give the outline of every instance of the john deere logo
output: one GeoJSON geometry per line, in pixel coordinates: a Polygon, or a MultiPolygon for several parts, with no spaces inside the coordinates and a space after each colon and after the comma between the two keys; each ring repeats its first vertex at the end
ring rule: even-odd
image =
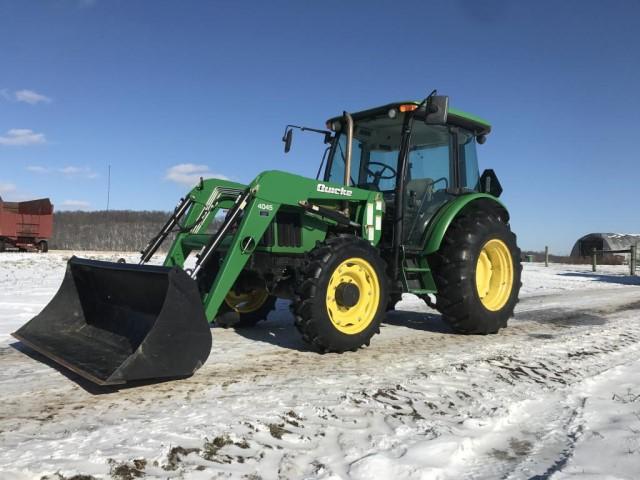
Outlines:
{"type": "Polygon", "coordinates": [[[317,185],[317,190],[318,192],[334,194],[350,197],[353,195],[353,191],[349,190],[342,187],[331,187],[321,183],[317,185]]]}

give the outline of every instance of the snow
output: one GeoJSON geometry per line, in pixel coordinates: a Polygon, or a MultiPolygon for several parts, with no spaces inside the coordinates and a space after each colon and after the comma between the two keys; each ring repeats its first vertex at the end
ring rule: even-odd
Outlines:
{"type": "MultiPolygon", "coordinates": [[[[189,379],[119,389],[95,387],[64,370],[45,363],[8,335],[40,311],[60,286],[69,251],[45,254],[0,253],[0,478],[15,480],[50,478],[55,480],[81,474],[102,478],[149,478],[356,479],[637,478],[640,464],[640,279],[626,276],[627,266],[602,266],[593,274],[590,266],[524,264],[522,298],[508,328],[492,336],[453,335],[436,313],[415,297],[406,294],[369,347],[352,353],[319,355],[308,350],[293,327],[287,303],[280,301],[267,321],[248,331],[212,329],[214,345],[207,363],[189,379]]],[[[135,254],[82,252],[77,255],[114,261],[121,256],[133,263],[135,254]]]]}

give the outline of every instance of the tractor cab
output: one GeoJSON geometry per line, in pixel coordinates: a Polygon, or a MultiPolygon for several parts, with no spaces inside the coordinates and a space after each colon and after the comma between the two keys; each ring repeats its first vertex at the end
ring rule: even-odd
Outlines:
{"type": "MultiPolygon", "coordinates": [[[[352,114],[353,124],[349,185],[360,188],[382,192],[386,206],[385,222],[389,227],[393,225],[396,210],[400,207],[403,211],[402,245],[417,246],[421,244],[427,224],[439,208],[458,195],[479,190],[479,174],[476,150],[476,143],[484,143],[485,136],[490,130],[490,126],[486,121],[457,110],[449,109],[445,122],[438,124],[426,123],[424,111],[419,108],[420,102],[400,102],[352,114]]],[[[324,174],[324,181],[344,183],[349,133],[343,117],[335,117],[327,121],[327,127],[335,132],[336,137],[329,152],[328,162],[324,174]]],[[[394,228],[383,228],[383,245],[391,242],[394,228]]]]}

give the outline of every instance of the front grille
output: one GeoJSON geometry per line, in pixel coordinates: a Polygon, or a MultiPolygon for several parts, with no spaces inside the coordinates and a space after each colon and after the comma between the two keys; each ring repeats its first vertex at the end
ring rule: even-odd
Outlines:
{"type": "Polygon", "coordinates": [[[302,235],[300,215],[298,213],[282,212],[278,212],[276,216],[278,244],[279,246],[290,247],[298,247],[302,246],[302,235]]]}

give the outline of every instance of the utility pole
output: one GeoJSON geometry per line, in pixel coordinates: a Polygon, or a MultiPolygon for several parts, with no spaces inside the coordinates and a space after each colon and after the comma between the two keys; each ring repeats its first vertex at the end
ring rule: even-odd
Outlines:
{"type": "Polygon", "coordinates": [[[107,198],[106,211],[109,211],[110,195],[110,178],[111,166],[109,163],[108,168],[108,175],[107,194],[107,198]]]}

